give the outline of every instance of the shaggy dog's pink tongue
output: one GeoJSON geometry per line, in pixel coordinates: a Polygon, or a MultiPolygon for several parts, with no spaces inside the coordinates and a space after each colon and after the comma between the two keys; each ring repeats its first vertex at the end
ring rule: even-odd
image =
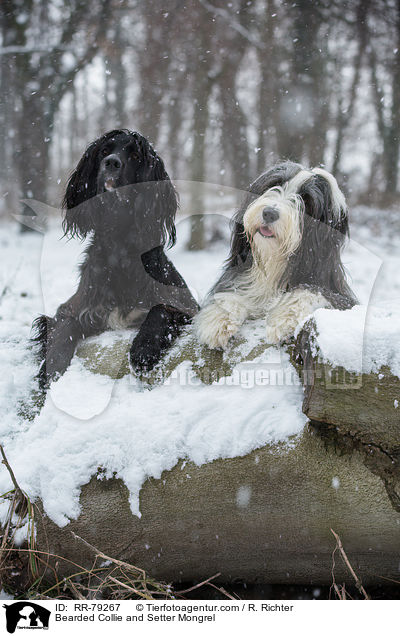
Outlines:
{"type": "Polygon", "coordinates": [[[270,226],[261,226],[259,229],[260,234],[265,237],[274,237],[274,234],[269,227],[270,226]]]}

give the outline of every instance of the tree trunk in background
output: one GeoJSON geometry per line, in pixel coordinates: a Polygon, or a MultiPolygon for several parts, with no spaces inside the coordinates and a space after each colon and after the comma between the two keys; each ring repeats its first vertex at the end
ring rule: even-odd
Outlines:
{"type": "Polygon", "coordinates": [[[130,123],[130,118],[126,111],[126,99],[127,79],[121,50],[119,50],[117,56],[112,61],[113,72],[115,79],[115,102],[116,122],[116,126],[120,128],[129,128],[133,126],[130,123]]]}
{"type": "Polygon", "coordinates": [[[164,14],[161,10],[158,2],[149,2],[146,6],[143,17],[144,21],[145,37],[144,45],[138,52],[138,67],[140,86],[140,95],[137,109],[140,132],[156,145],[159,137],[161,117],[163,110],[163,99],[169,92],[168,70],[174,42],[170,35],[171,26],[174,20],[174,15],[170,7],[164,14]]]}
{"type": "MultiPolygon", "coordinates": [[[[205,203],[203,197],[203,185],[206,179],[205,148],[205,139],[209,118],[209,99],[212,87],[212,81],[209,76],[209,58],[205,55],[200,63],[196,65],[194,72],[192,94],[193,100],[192,145],[190,164],[190,180],[198,183],[192,183],[191,202],[190,235],[187,248],[191,250],[199,250],[205,247],[204,209],[205,203]]],[[[209,38],[207,32],[202,31],[201,35],[202,51],[207,50],[209,38]]]]}
{"type": "Polygon", "coordinates": [[[277,153],[277,141],[274,133],[278,129],[281,94],[284,83],[284,77],[277,77],[278,61],[278,48],[276,38],[276,21],[270,18],[276,13],[275,0],[267,0],[261,22],[260,39],[263,43],[263,48],[259,48],[257,52],[261,75],[259,87],[258,106],[258,126],[259,130],[258,137],[257,172],[262,173],[268,168],[267,151],[277,153]],[[271,143],[271,136],[274,142],[271,143]]]}
{"type": "MultiPolygon", "coordinates": [[[[336,124],[336,138],[332,170],[334,176],[339,173],[344,141],[348,126],[353,117],[357,91],[360,80],[362,64],[368,42],[368,30],[367,23],[370,4],[369,0],[360,0],[355,13],[358,47],[353,62],[353,77],[351,85],[347,108],[344,111],[342,92],[339,85],[338,113],[336,124]]],[[[339,73],[339,82],[341,78],[339,73]]]]}
{"type": "MultiPolygon", "coordinates": [[[[237,26],[236,30],[227,28],[221,20],[217,26],[217,34],[221,66],[216,78],[219,89],[218,95],[222,110],[222,119],[220,123],[221,133],[221,144],[223,153],[222,160],[222,169],[227,164],[230,169],[233,187],[243,189],[247,188],[251,180],[250,173],[250,159],[248,135],[248,120],[239,99],[237,83],[238,76],[243,59],[249,47],[249,42],[243,34],[250,32],[252,13],[252,4],[244,0],[239,0],[233,12],[233,18],[237,26]]],[[[228,18],[225,19],[229,25],[228,18]]]]}
{"type": "Polygon", "coordinates": [[[180,137],[180,133],[182,126],[182,111],[184,107],[184,91],[187,80],[186,74],[181,72],[175,79],[175,86],[170,95],[167,108],[168,128],[168,150],[169,156],[168,160],[170,173],[173,177],[178,178],[179,162],[182,158],[182,143],[180,137]]]}
{"type": "MultiPolygon", "coordinates": [[[[222,35],[222,44],[229,53],[225,55],[221,70],[218,75],[219,95],[222,107],[222,144],[224,159],[230,166],[234,188],[246,189],[252,180],[250,176],[250,160],[248,136],[248,121],[239,99],[237,87],[237,79],[241,64],[249,46],[248,40],[234,31],[229,31],[222,35]]],[[[248,32],[251,24],[252,12],[252,4],[244,0],[240,0],[235,17],[240,28],[248,32]]]]}
{"type": "MultiPolygon", "coordinates": [[[[70,88],[77,73],[91,61],[98,49],[99,29],[104,27],[104,21],[107,17],[109,9],[109,1],[103,0],[91,3],[78,0],[68,3],[69,14],[63,15],[58,40],[55,44],[51,31],[55,26],[48,0],[43,0],[39,4],[30,0],[25,0],[21,15],[21,3],[17,0],[6,0],[3,3],[2,22],[12,40],[7,42],[8,46],[13,45],[19,49],[9,60],[12,83],[8,88],[10,98],[14,106],[14,115],[12,125],[15,131],[13,142],[15,172],[19,180],[19,197],[23,199],[33,198],[42,201],[47,199],[47,189],[51,175],[49,169],[49,149],[55,116],[62,98],[70,88]],[[72,43],[81,27],[87,38],[82,40],[85,46],[77,54],[72,43]],[[65,49],[75,61],[66,68],[64,56],[65,49]]],[[[23,215],[32,216],[32,212],[27,205],[23,207],[23,215]]],[[[21,225],[22,231],[30,230],[27,226],[21,225]]]]}
{"type": "MultiPolygon", "coordinates": [[[[26,94],[22,99],[21,117],[18,126],[16,161],[20,181],[21,199],[34,199],[46,202],[49,179],[49,144],[54,117],[54,113],[51,103],[47,102],[47,108],[42,100],[32,100],[26,94]]],[[[23,215],[34,216],[32,210],[24,203],[23,215]]],[[[29,227],[22,224],[21,231],[30,231],[29,227]]]]}
{"type": "MultiPolygon", "coordinates": [[[[4,177],[8,180],[4,183],[16,194],[14,204],[24,195],[23,186],[19,177],[24,172],[19,165],[19,152],[21,136],[20,126],[23,115],[24,106],[22,99],[25,86],[34,80],[29,73],[29,64],[28,55],[23,53],[6,53],[2,58],[2,85],[1,98],[3,115],[6,123],[1,141],[2,149],[4,153],[4,177]]],[[[3,0],[1,18],[3,43],[3,47],[27,47],[27,30],[29,26],[29,19],[20,20],[17,10],[18,5],[15,0],[3,0]]],[[[28,15],[32,10],[32,0],[27,0],[24,7],[28,15]]],[[[29,131],[25,130],[26,135],[24,139],[24,144],[30,144],[29,137],[29,131]]],[[[11,211],[17,213],[17,208],[11,211]]]]}
{"type": "Polygon", "coordinates": [[[77,148],[77,141],[79,144],[79,124],[78,107],[77,102],[78,98],[75,84],[73,84],[71,88],[71,103],[70,122],[69,153],[69,164],[72,168],[73,163],[74,165],[76,155],[79,151],[77,148]]]}
{"type": "Polygon", "coordinates": [[[386,189],[389,201],[394,199],[397,192],[398,183],[399,165],[400,131],[400,0],[397,0],[397,21],[396,25],[397,35],[397,42],[394,50],[392,84],[392,100],[390,116],[390,121],[385,140],[385,165],[386,189]]]}
{"type": "Polygon", "coordinates": [[[246,189],[250,181],[249,149],[247,129],[247,119],[239,102],[235,87],[235,82],[237,73],[237,69],[241,61],[237,55],[233,55],[233,61],[231,58],[223,67],[219,78],[220,98],[222,105],[222,145],[224,160],[222,165],[226,162],[230,165],[232,176],[232,186],[241,189],[246,189]]]}
{"type": "Polygon", "coordinates": [[[116,23],[111,25],[102,47],[103,48],[106,65],[105,74],[106,72],[106,93],[105,97],[107,106],[104,111],[102,131],[106,131],[110,126],[109,121],[112,120],[112,128],[135,127],[134,121],[129,123],[126,111],[126,98],[127,80],[123,57],[125,42],[123,35],[120,21],[116,21],[116,23]]]}
{"type": "Polygon", "coordinates": [[[312,3],[307,0],[299,0],[292,8],[292,26],[290,30],[290,38],[293,43],[293,48],[289,62],[291,66],[290,74],[291,78],[287,94],[282,95],[278,128],[277,132],[278,152],[281,157],[295,161],[305,161],[319,163],[322,159],[326,137],[326,123],[324,119],[325,99],[326,99],[324,78],[325,70],[324,66],[325,60],[321,54],[319,47],[320,43],[318,35],[321,24],[321,11],[320,0],[312,3]]]}
{"type": "Polygon", "coordinates": [[[390,205],[396,199],[399,168],[398,168],[400,144],[400,0],[396,2],[396,17],[397,45],[393,52],[393,58],[391,66],[391,106],[388,116],[385,115],[384,108],[385,93],[380,82],[378,64],[375,50],[370,46],[370,60],[371,76],[374,101],[377,118],[377,125],[379,134],[383,143],[383,149],[382,164],[385,187],[381,202],[384,205],[390,205]]]}
{"type": "Polygon", "coordinates": [[[104,88],[103,107],[100,112],[99,121],[99,128],[101,132],[106,132],[108,127],[107,123],[109,119],[110,112],[112,112],[110,98],[111,93],[110,88],[110,80],[109,61],[106,55],[103,60],[103,74],[102,72],[103,78],[104,88]]]}

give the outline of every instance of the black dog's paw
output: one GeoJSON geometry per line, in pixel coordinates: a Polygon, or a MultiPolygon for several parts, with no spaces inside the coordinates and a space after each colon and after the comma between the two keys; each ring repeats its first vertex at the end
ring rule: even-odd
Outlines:
{"type": "Polygon", "coordinates": [[[131,369],[138,375],[144,374],[149,372],[156,366],[159,361],[161,356],[160,351],[160,347],[148,342],[142,343],[134,341],[130,350],[129,358],[131,369]]]}
{"type": "Polygon", "coordinates": [[[160,361],[163,356],[170,348],[179,334],[183,326],[189,322],[190,316],[176,310],[172,307],[168,307],[163,305],[158,305],[151,308],[137,335],[132,344],[130,352],[130,362],[132,370],[139,375],[147,373],[153,370],[160,361]]]}

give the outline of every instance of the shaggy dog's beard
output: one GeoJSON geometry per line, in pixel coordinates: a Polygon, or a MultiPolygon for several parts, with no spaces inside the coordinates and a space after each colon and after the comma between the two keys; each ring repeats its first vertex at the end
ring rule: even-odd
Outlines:
{"type": "Polygon", "coordinates": [[[250,244],[254,262],[253,266],[260,270],[269,281],[271,286],[276,287],[284,273],[288,259],[299,246],[302,234],[304,206],[300,197],[295,194],[287,194],[283,188],[278,187],[271,190],[264,196],[257,199],[247,210],[243,218],[244,231],[250,244]],[[262,216],[265,208],[275,210],[279,217],[272,223],[266,223],[262,216]]]}

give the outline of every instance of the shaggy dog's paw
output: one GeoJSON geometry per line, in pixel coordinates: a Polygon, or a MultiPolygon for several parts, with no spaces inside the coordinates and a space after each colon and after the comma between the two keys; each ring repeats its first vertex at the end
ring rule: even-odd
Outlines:
{"type": "Polygon", "coordinates": [[[226,348],[231,337],[235,335],[240,327],[226,317],[213,326],[215,327],[208,332],[207,337],[203,342],[211,348],[226,348]]]}
{"type": "Polygon", "coordinates": [[[273,323],[271,324],[267,324],[266,329],[266,339],[269,344],[274,345],[278,344],[290,336],[290,330],[286,329],[282,326],[279,326],[273,323]]]}
{"type": "Polygon", "coordinates": [[[213,349],[218,348],[226,348],[227,344],[231,337],[235,335],[239,329],[240,324],[232,318],[228,312],[219,306],[212,304],[202,309],[196,317],[194,321],[195,328],[199,341],[213,349]]]}

